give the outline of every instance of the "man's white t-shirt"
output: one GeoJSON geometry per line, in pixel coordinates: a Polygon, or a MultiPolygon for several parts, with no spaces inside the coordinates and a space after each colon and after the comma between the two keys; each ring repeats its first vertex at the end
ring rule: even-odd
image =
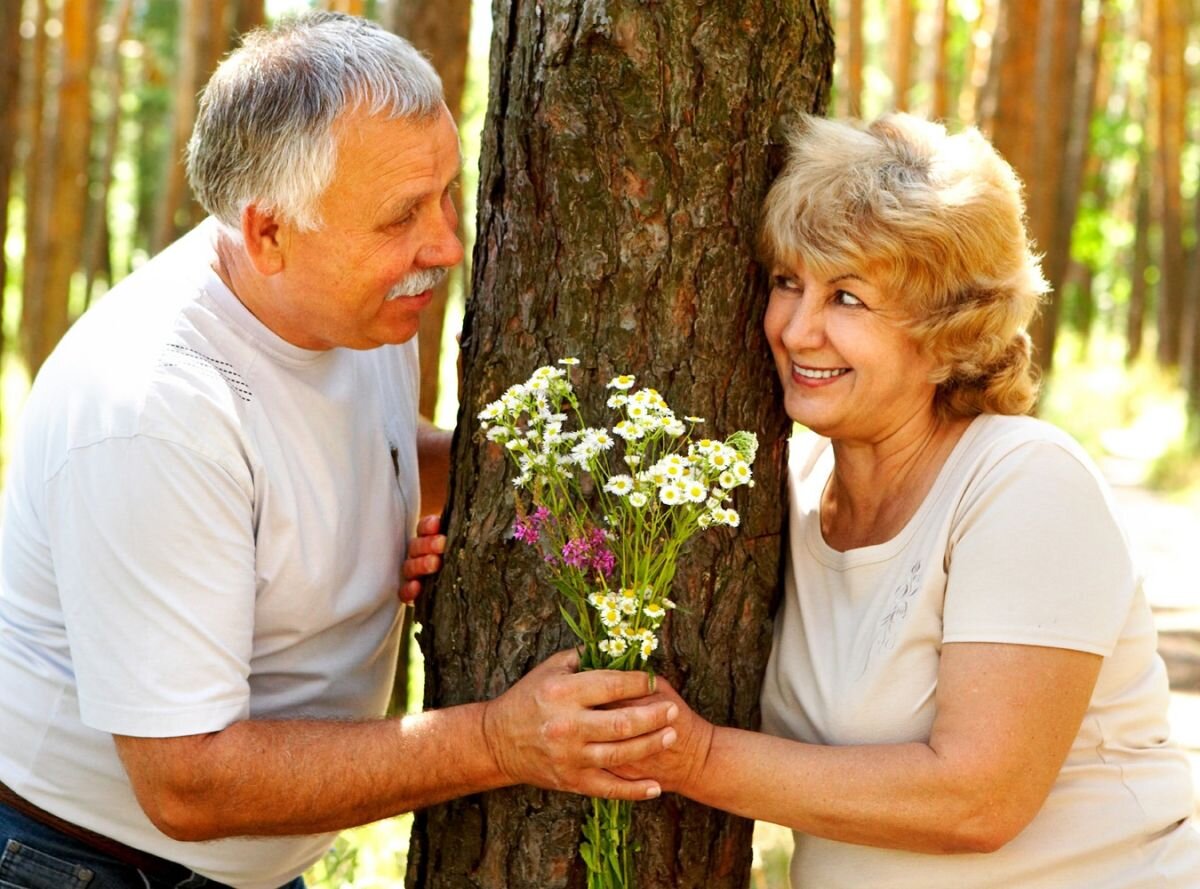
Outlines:
{"type": "Polygon", "coordinates": [[[790,881],[795,889],[1190,889],[1200,888],[1200,837],[1188,819],[1193,809],[1192,784],[1184,754],[1168,743],[1168,685],[1150,612],[1106,487],[1085,454],[1068,436],[1038,419],[984,415],[973,421],[946,462],[925,501],[900,533],[885,543],[839,552],[826,545],[820,530],[819,503],[834,462],[828,441],[810,436],[792,441],[790,465],[790,546],[784,593],[762,697],[764,731],[822,745],[890,744],[929,740],[942,644],[986,642],[1058,647],[1095,653],[1105,659],[1078,737],[1041,811],[1023,832],[996,853],[935,855],[854,845],[796,833],[790,881]]]}
{"type": "Polygon", "coordinates": [[[416,447],[418,373],[415,343],[366,351],[298,349],[276,336],[247,310],[212,271],[215,224],[210,219],[114,289],[72,328],[41,371],[30,394],[5,496],[0,606],[0,779],[28,800],[62,818],[242,889],[273,889],[300,874],[329,847],[330,835],[176,842],[156,830],[136,803],[111,735],[159,737],[207,733],[251,717],[339,719],[381,716],[387,706],[398,648],[399,570],[418,507],[416,447]]]}

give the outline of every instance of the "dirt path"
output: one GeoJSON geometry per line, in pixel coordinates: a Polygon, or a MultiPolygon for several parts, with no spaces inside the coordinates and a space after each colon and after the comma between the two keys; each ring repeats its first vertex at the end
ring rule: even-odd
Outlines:
{"type": "Polygon", "coordinates": [[[1136,486],[1116,484],[1114,489],[1136,552],[1145,575],[1147,596],[1153,609],[1159,633],[1159,650],[1167,664],[1172,689],[1171,720],[1174,737],[1189,753],[1192,763],[1198,816],[1200,812],[1200,508],[1174,503],[1136,486]]]}

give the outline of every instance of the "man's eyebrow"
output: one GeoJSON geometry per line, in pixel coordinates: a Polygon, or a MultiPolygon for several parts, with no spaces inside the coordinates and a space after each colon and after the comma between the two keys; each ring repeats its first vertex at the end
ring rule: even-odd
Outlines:
{"type": "MultiPolygon", "coordinates": [[[[393,204],[389,205],[387,216],[391,219],[397,219],[403,217],[417,206],[430,195],[432,191],[409,195],[398,199],[393,204]]],[[[461,185],[463,177],[461,167],[447,184],[442,193],[457,190],[461,185]]]]}

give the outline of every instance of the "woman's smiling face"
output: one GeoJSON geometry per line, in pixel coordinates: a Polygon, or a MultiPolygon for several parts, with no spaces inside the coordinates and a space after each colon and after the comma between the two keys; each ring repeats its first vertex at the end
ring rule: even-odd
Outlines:
{"type": "Polygon", "coordinates": [[[924,412],[932,413],[936,387],[928,378],[933,367],[905,326],[897,303],[866,272],[850,271],[827,278],[800,267],[772,269],[770,297],[763,324],[782,385],[786,412],[794,420],[831,439],[870,442],[880,441],[904,422],[924,412]]]}

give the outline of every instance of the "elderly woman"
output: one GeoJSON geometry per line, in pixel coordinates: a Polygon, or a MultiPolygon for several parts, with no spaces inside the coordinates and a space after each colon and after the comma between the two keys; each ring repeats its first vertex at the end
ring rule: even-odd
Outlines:
{"type": "Polygon", "coordinates": [[[793,138],[789,163],[768,196],[762,241],[772,280],[765,324],[789,415],[816,435],[791,443],[790,536],[785,593],[762,697],[763,734],[713,726],[685,709],[674,748],[626,772],[715,807],[794,828],[796,848],[790,875],[795,887],[1065,889],[1200,888],[1200,837],[1189,820],[1194,804],[1187,762],[1167,741],[1167,680],[1147,605],[1108,491],[1088,457],[1065,433],[1024,415],[1034,404],[1036,389],[1026,328],[1045,285],[1024,231],[1020,182],[977,131],[949,135],[942,126],[894,114],[871,124],[807,119],[793,138]]]}

